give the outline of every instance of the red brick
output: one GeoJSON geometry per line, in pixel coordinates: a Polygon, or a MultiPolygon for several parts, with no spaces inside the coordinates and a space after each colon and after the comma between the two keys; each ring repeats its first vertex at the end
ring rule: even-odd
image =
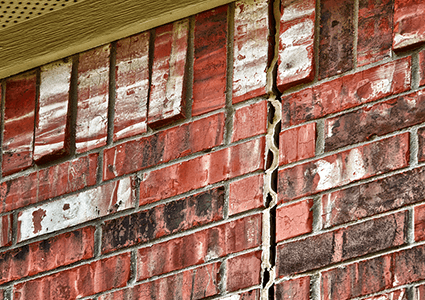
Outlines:
{"type": "Polygon", "coordinates": [[[0,290],[0,300],[4,300],[4,294],[5,290],[1,289],[0,290]]]}
{"type": "Polygon", "coordinates": [[[262,101],[251,105],[243,107],[236,109],[233,120],[233,127],[232,142],[236,141],[257,135],[261,134],[265,134],[267,131],[267,101],[262,101]]]}
{"type": "Polygon", "coordinates": [[[393,47],[396,50],[401,49],[405,47],[412,46],[418,43],[425,41],[425,23],[422,21],[425,16],[425,4],[420,0],[395,0],[394,15],[394,24],[393,47]]]}
{"type": "Polygon", "coordinates": [[[334,300],[345,300],[381,291],[393,287],[392,266],[392,256],[388,255],[362,261],[345,266],[329,270],[322,273],[321,288],[321,299],[334,300]]]}
{"type": "Polygon", "coordinates": [[[289,95],[282,99],[283,107],[282,124],[283,128],[288,126],[302,123],[306,121],[322,117],[329,114],[341,111],[388,96],[402,92],[410,89],[411,83],[411,58],[407,57],[378,66],[353,74],[347,75],[289,95]]]}
{"type": "Polygon", "coordinates": [[[425,205],[421,205],[416,207],[415,208],[414,212],[415,220],[415,239],[416,241],[420,241],[425,240],[425,205]]]}
{"type": "Polygon", "coordinates": [[[425,285],[421,285],[417,287],[416,287],[415,291],[416,297],[415,299],[420,300],[424,300],[425,298],[425,285]]]}
{"type": "Polygon", "coordinates": [[[418,129],[418,140],[419,144],[418,155],[418,161],[421,162],[425,161],[425,127],[422,127],[418,129]]]}
{"type": "Polygon", "coordinates": [[[114,133],[113,137],[114,141],[146,132],[147,109],[149,85],[149,42],[150,36],[149,31],[117,41],[116,47],[116,68],[115,66],[116,81],[115,85],[116,89],[115,104],[114,127],[114,133]]]}
{"type": "Polygon", "coordinates": [[[264,168],[264,158],[265,138],[260,138],[255,140],[250,141],[228,148],[217,151],[161,169],[145,173],[143,180],[140,185],[140,205],[144,205],[150,203],[196,189],[225,180],[260,170],[264,168]]]}
{"type": "Polygon", "coordinates": [[[319,53],[319,79],[330,77],[351,70],[353,66],[354,27],[354,2],[350,0],[323,0],[319,2],[321,7],[320,30],[319,53]]]}
{"type": "Polygon", "coordinates": [[[165,300],[170,300],[179,299],[183,300],[202,299],[206,297],[214,296],[220,292],[220,283],[221,279],[219,274],[221,265],[220,263],[215,263],[171,275],[167,277],[158,279],[128,288],[100,296],[98,300],[134,300],[138,299],[143,300],[154,300],[158,299],[165,300]]]}
{"type": "Polygon", "coordinates": [[[290,280],[284,281],[276,285],[275,286],[276,296],[275,294],[275,299],[282,300],[290,300],[294,299],[299,300],[310,300],[310,277],[302,277],[290,280]]]}
{"type": "Polygon", "coordinates": [[[223,140],[223,135],[225,118],[223,113],[219,113],[193,122],[159,132],[153,135],[124,143],[109,149],[104,150],[103,175],[104,180],[131,173],[197,152],[212,148],[221,144],[223,140]]]}
{"type": "Polygon", "coordinates": [[[316,123],[310,123],[302,126],[290,129],[284,131],[279,134],[279,165],[284,165],[301,160],[314,157],[315,156],[316,138],[316,123]]]}
{"type": "Polygon", "coordinates": [[[154,54],[152,70],[152,75],[149,104],[148,113],[148,122],[149,126],[154,127],[160,126],[178,119],[184,118],[185,102],[185,91],[186,73],[185,73],[187,53],[189,29],[189,19],[184,19],[173,23],[161,26],[156,29],[156,34],[154,44],[154,54]]]}
{"type": "Polygon", "coordinates": [[[109,79],[110,45],[105,45],[83,53],[79,55],[78,76],[78,108],[76,124],[76,149],[77,153],[85,152],[105,145],[107,136],[109,79]]]}
{"type": "Polygon", "coordinates": [[[280,92],[294,85],[305,82],[311,81],[314,77],[314,48],[315,0],[306,0],[289,1],[287,0],[282,2],[281,8],[279,54],[277,78],[277,84],[280,92]]]}
{"type": "Polygon", "coordinates": [[[325,228],[341,224],[395,209],[414,203],[425,200],[425,188],[422,187],[425,180],[425,168],[419,168],[375,181],[324,195],[322,198],[323,223],[325,228]]]}
{"type": "Polygon", "coordinates": [[[286,206],[281,207],[276,210],[276,239],[278,242],[287,239],[304,234],[312,232],[313,211],[312,213],[313,199],[309,199],[286,206]]]}
{"type": "Polygon", "coordinates": [[[263,174],[259,175],[256,175],[246,178],[230,183],[229,192],[229,215],[233,215],[239,213],[264,206],[263,199],[263,174]]]}
{"type": "Polygon", "coordinates": [[[357,62],[358,66],[361,66],[381,60],[384,58],[391,57],[392,36],[393,16],[393,12],[394,0],[360,0],[359,3],[358,35],[357,56],[357,62]]]}
{"type": "Polygon", "coordinates": [[[268,64],[268,43],[269,9],[267,0],[241,0],[235,3],[234,42],[233,84],[233,103],[237,103],[252,98],[264,95],[266,92],[266,75],[268,64]]]}
{"type": "Polygon", "coordinates": [[[372,176],[408,166],[409,160],[409,133],[405,133],[375,142],[319,159],[313,162],[309,162],[279,171],[278,188],[279,196],[279,200],[284,202],[304,196],[310,195],[318,192],[337,187],[362,179],[368,178],[372,176]]]}
{"type": "Polygon", "coordinates": [[[165,242],[152,245],[152,246],[139,249],[138,254],[138,279],[143,280],[152,277],[199,264],[206,263],[210,261],[227,255],[259,246],[262,238],[261,233],[262,227],[260,214],[240,219],[178,238],[165,242]]]}
{"type": "Polygon", "coordinates": [[[8,246],[11,245],[12,241],[12,228],[13,218],[12,214],[8,214],[10,215],[3,215],[0,219],[0,247],[8,246]]]}
{"type": "Polygon", "coordinates": [[[34,158],[35,162],[41,160],[45,161],[51,158],[57,157],[69,152],[69,143],[66,139],[66,130],[68,111],[68,106],[70,85],[72,66],[72,62],[70,59],[60,61],[41,67],[40,78],[40,92],[38,104],[38,109],[35,132],[34,158]]]}
{"type": "Polygon", "coordinates": [[[127,209],[134,207],[135,195],[133,186],[134,184],[134,178],[128,177],[114,182],[110,182],[99,187],[81,192],[77,194],[65,197],[33,207],[27,208],[18,213],[18,218],[17,241],[20,242],[24,240],[73,226],[127,209]]]}
{"type": "Polygon", "coordinates": [[[227,260],[227,290],[230,292],[260,284],[261,270],[261,251],[257,251],[255,252],[246,254],[231,258],[227,260]]]}
{"type": "Polygon", "coordinates": [[[43,241],[37,242],[4,252],[0,254],[0,284],[1,284],[50,270],[76,262],[93,257],[94,241],[94,227],[88,227],[68,233],[62,234],[43,241]]]}
{"type": "Polygon", "coordinates": [[[404,244],[407,236],[407,212],[405,211],[350,226],[333,231],[305,238],[305,239],[283,244],[277,247],[277,275],[281,277],[316,269],[322,267],[335,263],[373,253],[404,244]]]}
{"type": "Polygon", "coordinates": [[[425,85],[425,50],[419,52],[419,85],[421,86],[425,85]]]}
{"type": "Polygon", "coordinates": [[[425,93],[420,91],[414,93],[398,97],[378,104],[329,119],[325,120],[325,151],[330,151],[345,146],[367,140],[374,136],[380,136],[411,126],[421,123],[425,121],[425,93]]]}
{"type": "Polygon", "coordinates": [[[195,16],[194,41],[194,57],[193,74],[194,72],[192,115],[198,115],[224,107],[226,100],[226,83],[227,61],[226,45],[227,43],[227,17],[228,5],[204,12],[195,16]]]}
{"type": "Polygon", "coordinates": [[[20,300],[33,298],[36,299],[50,299],[65,300],[79,298],[106,291],[111,289],[125,286],[130,277],[130,253],[125,253],[120,255],[104,259],[88,264],[80,266],[57,273],[18,284],[14,286],[14,300],[20,300]]]}
{"type": "Polygon", "coordinates": [[[394,280],[393,286],[398,286],[425,279],[425,246],[421,245],[416,247],[402,251],[394,253],[394,264],[392,272],[394,280]]]}
{"type": "Polygon", "coordinates": [[[109,252],[119,248],[130,246],[138,243],[142,243],[160,237],[189,229],[190,228],[223,219],[224,191],[223,186],[209,191],[204,192],[162,205],[130,215],[107,221],[103,224],[102,248],[102,252],[109,252]]]}
{"type": "Polygon", "coordinates": [[[12,77],[6,81],[5,95],[4,128],[2,144],[2,175],[8,175],[14,173],[32,166],[33,160],[34,120],[34,116],[36,97],[36,73],[33,71],[21,75],[12,77]]]}
{"type": "Polygon", "coordinates": [[[0,212],[6,212],[10,211],[43,201],[47,199],[73,192],[88,186],[96,185],[96,179],[98,158],[98,154],[90,154],[90,155],[78,158],[71,161],[40,170],[36,172],[4,182],[0,184],[0,197],[1,203],[0,208],[0,212]]]}
{"type": "Polygon", "coordinates": [[[376,296],[365,298],[362,300],[408,300],[408,294],[405,288],[400,290],[397,290],[390,292],[383,293],[376,296]]]}

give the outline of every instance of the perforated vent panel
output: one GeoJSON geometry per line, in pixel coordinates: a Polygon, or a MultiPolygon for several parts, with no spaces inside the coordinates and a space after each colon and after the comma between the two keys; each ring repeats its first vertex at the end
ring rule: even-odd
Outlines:
{"type": "Polygon", "coordinates": [[[30,0],[23,1],[15,0],[0,0],[0,29],[8,27],[42,15],[50,12],[55,11],[83,0],[36,0],[38,1],[30,0]]]}

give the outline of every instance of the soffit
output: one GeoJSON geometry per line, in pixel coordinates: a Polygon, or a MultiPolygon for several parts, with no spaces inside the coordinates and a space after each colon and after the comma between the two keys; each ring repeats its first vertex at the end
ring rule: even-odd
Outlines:
{"type": "Polygon", "coordinates": [[[231,2],[232,0],[77,0],[22,0],[0,0],[0,44],[0,78],[4,78],[9,76],[95,47],[140,32],[231,2]]]}

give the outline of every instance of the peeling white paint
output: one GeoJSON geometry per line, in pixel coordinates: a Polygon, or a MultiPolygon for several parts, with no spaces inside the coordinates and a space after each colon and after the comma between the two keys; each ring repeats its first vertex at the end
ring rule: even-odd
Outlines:
{"type": "Polygon", "coordinates": [[[61,61],[59,61],[41,67],[40,80],[40,102],[48,101],[47,99],[52,96],[64,94],[65,99],[66,98],[70,88],[70,83],[72,67],[72,62],[70,61],[66,63],[61,61]]]}
{"type": "Polygon", "coordinates": [[[283,46],[287,46],[306,43],[312,46],[314,37],[314,24],[313,20],[308,19],[303,22],[295,24],[280,34],[280,44],[283,46]]]}

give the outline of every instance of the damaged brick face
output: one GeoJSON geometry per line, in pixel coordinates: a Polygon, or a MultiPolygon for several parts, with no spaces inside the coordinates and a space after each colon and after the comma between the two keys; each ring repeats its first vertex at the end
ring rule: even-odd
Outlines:
{"type": "Polygon", "coordinates": [[[267,299],[328,300],[425,300],[425,247],[425,164],[425,4],[416,0],[281,0],[240,0],[151,29],[0,80],[1,120],[0,229],[0,300],[33,299],[166,299],[263,300],[267,299]]]}

